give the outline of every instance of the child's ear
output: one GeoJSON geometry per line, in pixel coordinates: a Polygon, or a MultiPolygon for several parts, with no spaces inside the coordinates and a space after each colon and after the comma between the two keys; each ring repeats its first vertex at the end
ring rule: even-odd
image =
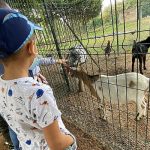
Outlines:
{"type": "Polygon", "coordinates": [[[32,40],[29,42],[28,42],[26,46],[27,46],[27,50],[30,55],[33,54],[37,55],[38,54],[36,48],[35,49],[36,46],[34,41],[32,40]]]}

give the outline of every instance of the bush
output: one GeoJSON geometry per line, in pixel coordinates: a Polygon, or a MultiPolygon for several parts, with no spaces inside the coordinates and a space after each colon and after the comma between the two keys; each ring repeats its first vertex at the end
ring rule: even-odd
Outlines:
{"type": "Polygon", "coordinates": [[[100,16],[96,17],[89,21],[87,25],[89,29],[90,27],[90,29],[94,27],[96,28],[101,26],[102,25],[102,21],[100,17],[98,17],[100,16]]]}

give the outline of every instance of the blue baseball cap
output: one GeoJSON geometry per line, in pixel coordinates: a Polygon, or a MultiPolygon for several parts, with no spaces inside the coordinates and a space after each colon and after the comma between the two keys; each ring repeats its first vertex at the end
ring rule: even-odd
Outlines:
{"type": "Polygon", "coordinates": [[[0,59],[5,58],[6,58],[12,54],[16,53],[20,48],[22,48],[31,37],[33,34],[35,30],[42,30],[42,28],[40,26],[36,25],[30,21],[29,21],[27,17],[18,12],[14,10],[6,9],[0,9],[0,59]]]}

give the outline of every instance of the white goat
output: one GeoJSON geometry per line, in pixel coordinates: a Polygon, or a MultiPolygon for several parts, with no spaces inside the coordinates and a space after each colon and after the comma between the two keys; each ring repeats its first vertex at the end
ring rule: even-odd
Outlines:
{"type": "Polygon", "coordinates": [[[149,87],[149,78],[146,77],[140,74],[134,72],[121,74],[113,76],[99,75],[89,75],[81,69],[75,69],[74,66],[71,70],[71,74],[76,77],[80,79],[82,79],[83,83],[87,85],[91,92],[93,96],[100,98],[100,100],[104,100],[111,101],[111,103],[118,104],[125,104],[130,101],[132,101],[136,102],[137,108],[137,118],[135,119],[139,120],[144,116],[146,116],[146,110],[145,93],[148,91],[149,87]]]}

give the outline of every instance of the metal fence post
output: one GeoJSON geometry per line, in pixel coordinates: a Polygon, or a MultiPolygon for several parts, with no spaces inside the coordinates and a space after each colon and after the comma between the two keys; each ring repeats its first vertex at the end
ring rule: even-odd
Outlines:
{"type": "MultiPolygon", "coordinates": [[[[48,12],[45,4],[45,1],[43,0],[44,10],[45,8],[46,16],[47,16],[51,31],[54,41],[58,55],[61,60],[62,58],[61,51],[59,45],[59,41],[58,43],[57,37],[55,33],[54,20],[53,14],[51,9],[49,14],[48,12]]],[[[65,71],[64,65],[61,65],[62,67],[65,80],[68,87],[69,92],[70,91],[70,87],[69,82],[67,75],[65,71]]]]}

